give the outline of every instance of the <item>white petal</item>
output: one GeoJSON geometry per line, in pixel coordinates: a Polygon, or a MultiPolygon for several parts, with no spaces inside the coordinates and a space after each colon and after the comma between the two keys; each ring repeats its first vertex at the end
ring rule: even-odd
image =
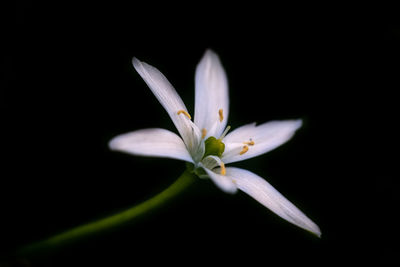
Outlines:
{"type": "Polygon", "coordinates": [[[319,236],[322,234],[318,226],[296,207],[274,188],[265,180],[259,176],[249,171],[238,168],[228,167],[230,168],[226,168],[226,175],[232,178],[238,188],[252,197],[282,218],[294,224],[319,236]]]}
{"type": "Polygon", "coordinates": [[[197,135],[201,138],[200,130],[182,113],[178,115],[178,111],[182,110],[188,112],[182,100],[174,88],[160,71],[152,66],[135,58],[132,61],[134,67],[149,87],[159,101],[168,113],[187,146],[192,150],[199,144],[199,140],[191,133],[194,129],[197,133],[197,135]]]}
{"type": "Polygon", "coordinates": [[[250,136],[254,134],[256,126],[256,123],[254,122],[242,126],[231,131],[226,135],[223,139],[224,142],[228,142],[233,143],[238,142],[243,143],[244,141],[248,141],[249,137],[250,136]]]}
{"type": "MultiPolygon", "coordinates": [[[[237,191],[237,187],[236,186],[230,177],[223,175],[218,174],[207,168],[204,168],[211,180],[222,190],[227,193],[234,193],[237,191]]],[[[219,171],[219,168],[216,170],[219,171]]]]}
{"type": "Polygon", "coordinates": [[[201,129],[207,129],[207,136],[215,136],[218,138],[223,131],[226,125],[229,111],[228,84],[226,74],[217,54],[210,50],[207,50],[196,69],[195,80],[195,114],[194,123],[201,129]],[[222,109],[223,115],[223,120],[220,122],[219,110],[222,109]],[[218,123],[215,128],[213,126],[217,121],[218,123]]]}
{"type": "Polygon", "coordinates": [[[225,166],[221,159],[219,157],[211,155],[207,156],[206,156],[201,162],[204,167],[211,170],[217,167],[224,166],[225,166]]]}
{"type": "Polygon", "coordinates": [[[180,137],[174,133],[165,129],[155,128],[144,129],[120,135],[112,139],[109,143],[109,147],[114,150],[125,152],[131,154],[143,156],[166,157],[192,162],[193,161],[185,145],[180,137]]]}
{"type": "Polygon", "coordinates": [[[268,152],[290,140],[296,130],[300,128],[302,124],[302,120],[286,120],[284,121],[272,121],[256,126],[254,123],[243,126],[229,133],[223,140],[225,146],[225,150],[222,156],[222,160],[226,163],[229,163],[243,160],[257,156],[268,152]],[[248,145],[248,151],[244,153],[240,154],[244,146],[244,142],[249,142],[251,139],[254,143],[254,145],[248,145]]]}

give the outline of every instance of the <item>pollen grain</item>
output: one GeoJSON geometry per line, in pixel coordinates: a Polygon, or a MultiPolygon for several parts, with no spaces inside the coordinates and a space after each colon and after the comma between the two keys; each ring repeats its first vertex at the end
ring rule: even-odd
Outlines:
{"type": "Polygon", "coordinates": [[[251,140],[243,143],[243,144],[251,146],[252,146],[256,143],[254,141],[250,139],[251,140]]]}
{"type": "Polygon", "coordinates": [[[204,127],[201,131],[202,134],[201,139],[204,139],[207,134],[207,131],[204,127]]]}
{"type": "Polygon", "coordinates": [[[182,113],[187,117],[190,119],[191,119],[191,117],[189,113],[187,111],[183,110],[180,110],[176,113],[179,115],[182,113]]]}
{"type": "Polygon", "coordinates": [[[246,145],[244,146],[243,147],[243,148],[241,152],[238,154],[242,155],[248,151],[249,149],[250,148],[246,145]]]}
{"type": "Polygon", "coordinates": [[[223,113],[223,109],[219,109],[218,114],[219,112],[219,118],[220,122],[222,122],[224,118],[223,113]]]}
{"type": "Polygon", "coordinates": [[[222,175],[226,175],[226,169],[224,163],[221,162],[220,168],[221,168],[220,174],[222,175]]]}

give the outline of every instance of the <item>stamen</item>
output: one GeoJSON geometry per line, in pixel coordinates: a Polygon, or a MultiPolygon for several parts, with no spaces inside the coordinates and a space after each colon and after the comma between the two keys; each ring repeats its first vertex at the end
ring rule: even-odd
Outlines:
{"type": "Polygon", "coordinates": [[[219,138],[219,140],[221,140],[225,137],[229,130],[230,130],[231,126],[228,125],[224,131],[219,138]]]}
{"type": "Polygon", "coordinates": [[[204,128],[201,130],[202,134],[201,139],[204,139],[207,134],[207,130],[204,128]]]}
{"type": "Polygon", "coordinates": [[[220,122],[222,122],[224,117],[223,116],[223,109],[219,109],[219,118],[220,122]]]}
{"type": "Polygon", "coordinates": [[[238,154],[242,155],[248,151],[249,149],[247,145],[246,145],[244,146],[243,147],[243,148],[241,152],[238,154]]]}
{"type": "Polygon", "coordinates": [[[251,139],[249,139],[251,140],[243,143],[244,144],[252,146],[256,143],[251,139]]]}
{"type": "Polygon", "coordinates": [[[222,175],[226,175],[226,169],[224,163],[221,161],[220,169],[221,168],[220,174],[222,175]]]}
{"type": "Polygon", "coordinates": [[[176,113],[179,115],[182,113],[190,119],[191,119],[191,118],[190,114],[186,111],[184,110],[180,110],[176,113]]]}

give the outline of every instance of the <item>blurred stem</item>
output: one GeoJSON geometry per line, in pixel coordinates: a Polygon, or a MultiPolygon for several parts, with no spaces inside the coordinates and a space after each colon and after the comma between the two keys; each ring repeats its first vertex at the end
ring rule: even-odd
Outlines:
{"type": "Polygon", "coordinates": [[[103,232],[110,230],[128,223],[132,223],[139,218],[177,196],[190,186],[195,180],[196,176],[188,168],[176,181],[163,191],[151,198],[126,210],[110,216],[76,227],[38,242],[33,243],[21,248],[17,253],[19,255],[31,255],[44,250],[51,250],[68,243],[103,232]]]}

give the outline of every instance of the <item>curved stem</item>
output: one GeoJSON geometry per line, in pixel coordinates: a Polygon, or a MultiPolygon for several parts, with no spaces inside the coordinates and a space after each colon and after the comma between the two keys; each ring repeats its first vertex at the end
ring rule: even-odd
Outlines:
{"type": "Polygon", "coordinates": [[[49,249],[53,249],[67,243],[105,231],[113,229],[124,224],[133,222],[136,219],[144,215],[165,203],[169,200],[183,192],[185,189],[195,181],[195,175],[188,170],[186,170],[175,182],[163,191],[155,196],[143,202],[128,209],[105,218],[100,219],[96,221],[81,225],[46,239],[31,244],[21,248],[17,254],[21,255],[32,254],[40,250],[49,249]]]}

